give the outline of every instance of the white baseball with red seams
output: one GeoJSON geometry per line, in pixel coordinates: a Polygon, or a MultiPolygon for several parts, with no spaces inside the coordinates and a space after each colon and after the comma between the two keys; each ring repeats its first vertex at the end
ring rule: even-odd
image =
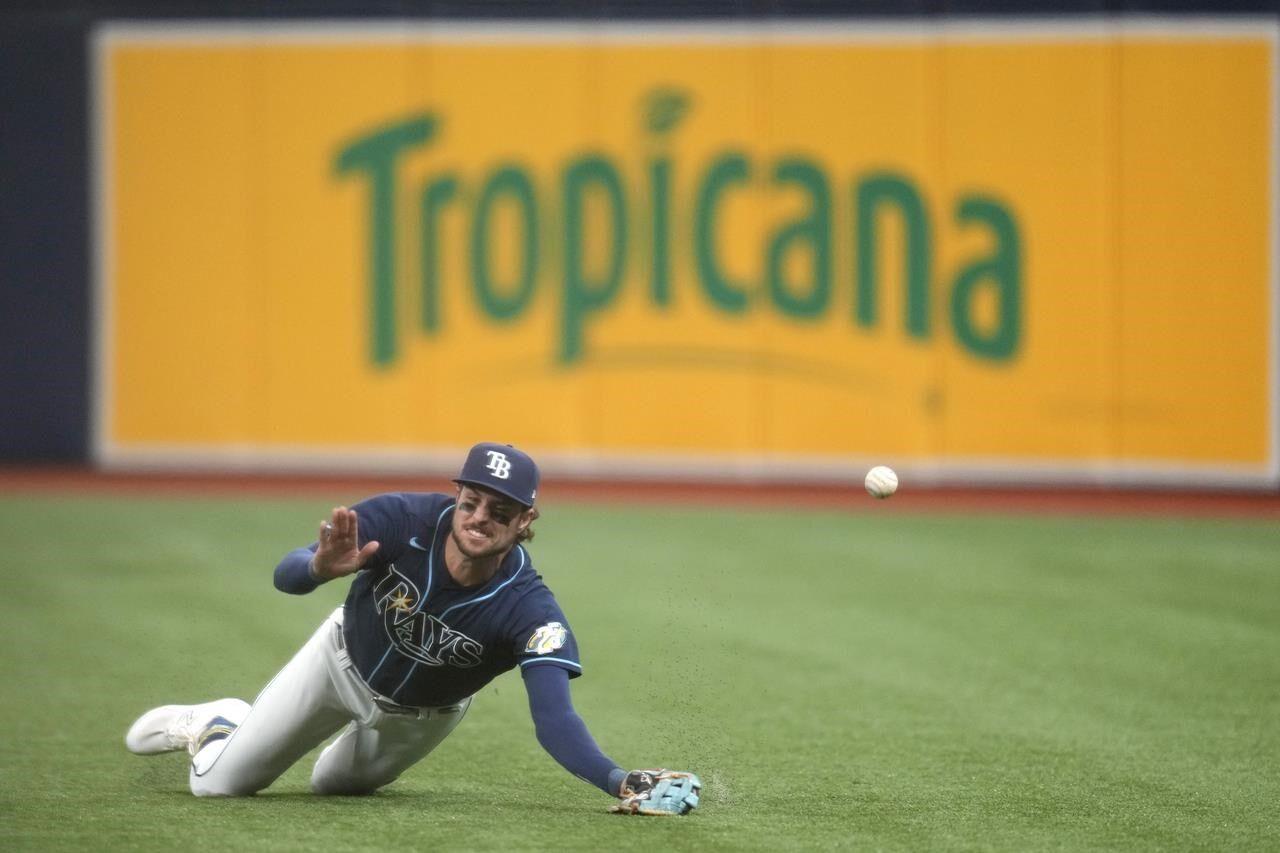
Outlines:
{"type": "Polygon", "coordinates": [[[867,474],[864,482],[866,490],[871,496],[881,500],[887,498],[895,493],[898,487],[898,477],[892,469],[886,466],[875,466],[867,474]]]}

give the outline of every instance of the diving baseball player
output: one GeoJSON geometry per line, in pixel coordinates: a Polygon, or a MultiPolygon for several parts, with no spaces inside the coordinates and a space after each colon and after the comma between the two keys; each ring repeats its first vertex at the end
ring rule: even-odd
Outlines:
{"type": "Polygon", "coordinates": [[[482,442],[471,449],[456,480],[457,495],[402,493],[378,495],[349,508],[335,507],[315,544],[288,553],[274,570],[276,588],[303,595],[336,578],[355,575],[344,605],[325,620],[306,644],[249,705],[238,699],[157,707],[137,719],[124,738],[129,751],[144,755],[187,749],[191,755],[189,786],[196,796],[248,796],[267,787],[302,756],[341,729],[315,762],[310,786],[316,794],[366,794],[390,783],[429,753],[462,721],[476,693],[500,673],[519,667],[525,685],[538,741],[568,771],[621,800],[610,810],[630,814],[684,814],[697,805],[702,783],[693,773],[658,770],[625,771],[602,753],[571,704],[569,681],[582,673],[578,650],[569,622],[534,567],[523,542],[532,538],[539,473],[531,457],[508,445],[482,442]]]}

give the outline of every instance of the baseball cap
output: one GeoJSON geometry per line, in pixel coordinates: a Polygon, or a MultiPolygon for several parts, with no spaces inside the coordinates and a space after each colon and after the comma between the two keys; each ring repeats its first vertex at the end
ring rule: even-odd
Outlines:
{"type": "Polygon", "coordinates": [[[455,483],[483,487],[508,497],[527,507],[532,506],[535,500],[540,478],[539,470],[531,457],[510,445],[491,442],[475,444],[470,450],[458,476],[454,479],[455,483]]]}

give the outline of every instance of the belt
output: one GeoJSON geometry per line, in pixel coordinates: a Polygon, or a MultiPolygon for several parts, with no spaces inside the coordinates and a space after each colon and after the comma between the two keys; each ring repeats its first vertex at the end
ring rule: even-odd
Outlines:
{"type": "Polygon", "coordinates": [[[446,706],[430,707],[422,707],[401,705],[371,690],[371,697],[374,704],[386,713],[412,716],[422,719],[436,716],[456,714],[462,711],[465,703],[458,703],[446,706]]]}
{"type": "Polygon", "coordinates": [[[384,697],[379,694],[375,693],[372,696],[373,703],[380,709],[386,713],[397,715],[403,715],[421,718],[424,711],[428,711],[432,710],[409,706],[402,705],[384,697]]]}

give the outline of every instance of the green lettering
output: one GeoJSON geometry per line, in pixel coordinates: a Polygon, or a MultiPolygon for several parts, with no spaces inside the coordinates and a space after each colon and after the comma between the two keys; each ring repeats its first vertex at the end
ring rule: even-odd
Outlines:
{"type": "Polygon", "coordinates": [[[650,173],[652,208],[652,249],[651,292],[654,304],[665,307],[670,304],[670,256],[669,231],[671,175],[671,161],[668,156],[651,160],[650,173]]]}
{"type": "Polygon", "coordinates": [[[775,183],[792,184],[807,192],[810,202],[807,213],[776,232],[769,245],[767,264],[769,290],[775,304],[783,312],[795,317],[810,318],[819,316],[826,310],[829,300],[831,276],[831,204],[830,191],[826,177],[818,166],[807,160],[793,158],[779,162],[774,171],[775,183]],[[785,261],[792,248],[802,249],[807,246],[812,258],[812,280],[803,293],[798,294],[785,280],[785,261]]]}
{"type": "Polygon", "coordinates": [[[395,306],[396,250],[395,246],[397,197],[395,176],[397,163],[402,153],[425,143],[435,131],[437,122],[432,114],[425,114],[385,126],[355,140],[340,150],[334,165],[339,175],[354,171],[367,172],[370,182],[369,250],[371,313],[371,356],[375,364],[384,365],[392,361],[396,354],[395,306]]]}
{"type": "Polygon", "coordinates": [[[959,271],[952,289],[950,303],[952,324],[958,340],[975,355],[994,360],[1008,360],[1016,353],[1021,337],[1021,248],[1018,228],[1010,211],[996,200],[977,196],[966,196],[959,202],[955,217],[958,224],[974,223],[987,225],[994,235],[994,248],[990,255],[972,261],[959,271]],[[984,283],[995,288],[999,312],[994,327],[984,334],[977,326],[973,316],[973,300],[978,287],[984,283]]]}
{"type": "Polygon", "coordinates": [[[424,188],[421,195],[421,254],[420,263],[422,279],[420,321],[423,330],[428,333],[436,333],[441,327],[440,307],[440,255],[439,224],[442,208],[455,197],[458,187],[457,178],[450,174],[431,181],[424,188]]]}
{"type": "Polygon", "coordinates": [[[930,332],[930,297],[931,253],[929,221],[921,197],[908,178],[886,173],[878,173],[866,177],[858,183],[855,193],[857,260],[856,305],[856,321],[863,326],[873,326],[877,320],[877,292],[879,280],[878,247],[878,212],[884,206],[896,208],[903,222],[905,243],[904,268],[907,289],[905,326],[909,334],[917,338],[927,337],[930,332]]]}
{"type": "Polygon", "coordinates": [[[720,195],[729,185],[747,183],[750,177],[750,167],[745,155],[735,152],[722,155],[713,162],[703,179],[697,195],[695,215],[695,253],[698,273],[702,287],[715,305],[728,312],[743,313],[749,305],[749,284],[733,282],[720,272],[715,256],[715,216],[720,195]]]}
{"type": "Polygon", "coordinates": [[[473,289],[483,310],[496,320],[509,320],[519,316],[534,293],[538,261],[538,242],[536,204],[533,185],[527,173],[516,166],[507,166],[493,173],[483,188],[472,222],[470,253],[473,289]],[[514,202],[521,218],[522,250],[519,276],[507,296],[500,293],[492,278],[490,259],[489,222],[492,209],[505,195],[514,202]]]}
{"type": "Polygon", "coordinates": [[[625,201],[621,177],[616,167],[601,155],[586,155],[571,163],[562,176],[564,233],[564,294],[560,361],[570,363],[581,357],[583,346],[583,328],[588,315],[600,311],[612,301],[622,283],[627,240],[625,201]],[[609,208],[612,240],[607,268],[602,275],[588,277],[585,259],[585,226],[584,211],[587,193],[593,189],[601,193],[609,208]]]}

